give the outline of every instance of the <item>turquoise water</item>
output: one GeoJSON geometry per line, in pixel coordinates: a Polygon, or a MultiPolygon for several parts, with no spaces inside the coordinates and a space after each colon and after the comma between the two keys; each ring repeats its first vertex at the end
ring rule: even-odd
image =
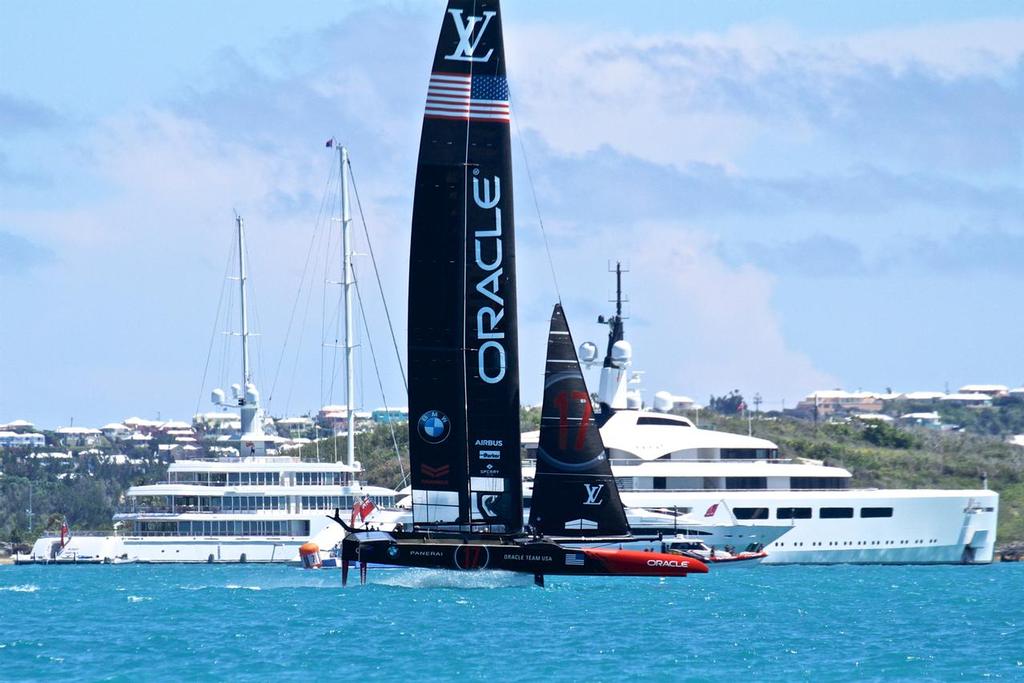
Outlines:
{"type": "Polygon", "coordinates": [[[272,566],[0,566],[0,679],[264,680],[273,678],[419,681],[428,680],[721,680],[755,677],[766,680],[975,679],[984,677],[1024,680],[1024,564],[971,567],[763,567],[726,569],[709,575],[670,580],[549,577],[547,589],[533,588],[530,578],[498,573],[457,574],[409,570],[370,572],[370,586],[341,589],[339,573],[272,566]]]}

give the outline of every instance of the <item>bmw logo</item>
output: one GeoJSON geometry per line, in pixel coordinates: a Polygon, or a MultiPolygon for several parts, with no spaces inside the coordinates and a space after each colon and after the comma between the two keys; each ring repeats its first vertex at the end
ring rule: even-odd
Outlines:
{"type": "Polygon", "coordinates": [[[387,556],[393,559],[398,557],[399,553],[399,549],[396,545],[392,545],[387,548],[387,556]]]}
{"type": "Polygon", "coordinates": [[[431,444],[437,444],[442,442],[448,437],[451,428],[449,418],[443,413],[437,410],[432,410],[423,414],[418,421],[418,432],[421,438],[431,444]]]}

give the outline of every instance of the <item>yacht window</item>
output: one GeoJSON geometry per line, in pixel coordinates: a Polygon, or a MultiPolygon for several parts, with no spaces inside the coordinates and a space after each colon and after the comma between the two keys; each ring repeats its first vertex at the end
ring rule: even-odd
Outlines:
{"type": "Polygon", "coordinates": [[[853,508],[845,507],[822,507],[819,512],[819,518],[828,519],[853,518],[853,508]]]}
{"type": "Polygon", "coordinates": [[[768,459],[771,451],[767,449],[724,448],[720,450],[720,459],[725,460],[757,460],[768,459]]]}
{"type": "Polygon", "coordinates": [[[791,490],[801,490],[844,489],[848,488],[848,479],[840,477],[792,477],[790,483],[791,490]]]}
{"type": "Polygon", "coordinates": [[[808,507],[781,507],[776,510],[776,519],[810,519],[812,516],[812,509],[808,507]]]}
{"type": "Polygon", "coordinates": [[[767,477],[725,477],[726,490],[767,489],[767,477]]]}
{"type": "Polygon", "coordinates": [[[860,518],[888,518],[893,516],[893,508],[889,507],[865,507],[860,509],[860,518]]]}
{"type": "Polygon", "coordinates": [[[688,423],[663,417],[639,416],[636,423],[638,425],[659,425],[666,426],[687,427],[691,426],[688,423]]]}
{"type": "Polygon", "coordinates": [[[652,488],[655,490],[665,490],[667,485],[666,477],[652,477],[652,488]]]}
{"type": "Polygon", "coordinates": [[[738,507],[733,509],[734,516],[738,519],[749,520],[765,520],[769,518],[769,509],[761,507],[750,508],[746,507],[738,507]]]}

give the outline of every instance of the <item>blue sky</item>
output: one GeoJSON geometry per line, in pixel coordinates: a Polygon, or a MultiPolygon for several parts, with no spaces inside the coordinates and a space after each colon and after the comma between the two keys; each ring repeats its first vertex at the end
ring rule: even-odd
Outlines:
{"type": "MultiPolygon", "coordinates": [[[[556,263],[561,291],[578,342],[603,335],[593,320],[608,309],[610,258],[629,261],[629,333],[648,395],[662,388],[699,399],[738,388],[776,408],[818,388],[935,389],[972,382],[1024,383],[1018,341],[1024,333],[1018,293],[1024,278],[1024,12],[1009,2],[803,3],[515,1],[504,7],[514,113],[556,263]]],[[[0,422],[23,417],[45,426],[99,424],[133,415],[187,418],[206,403],[202,371],[215,321],[235,208],[247,218],[260,327],[258,380],[275,413],[302,413],[338,396],[322,380],[319,319],[288,325],[331,161],[322,141],[334,135],[349,145],[394,318],[404,327],[408,231],[412,183],[425,85],[443,2],[173,3],[16,3],[0,2],[0,199],[0,422]]],[[[515,156],[524,401],[539,399],[544,329],[554,294],[518,139],[515,156]]],[[[369,328],[378,350],[387,345],[379,304],[369,306],[369,328]]],[[[404,403],[394,360],[383,371],[389,403],[404,403]]],[[[364,359],[364,405],[381,403],[364,359]]]]}

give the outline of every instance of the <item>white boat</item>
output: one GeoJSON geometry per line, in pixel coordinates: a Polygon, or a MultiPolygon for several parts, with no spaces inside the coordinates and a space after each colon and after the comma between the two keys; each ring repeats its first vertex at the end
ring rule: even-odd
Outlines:
{"type": "Polygon", "coordinates": [[[167,482],[133,487],[127,492],[128,505],[113,518],[122,526],[121,533],[103,536],[74,534],[61,549],[59,537],[39,538],[30,555],[18,557],[18,562],[66,563],[175,562],[297,562],[299,545],[329,526],[335,526],[328,517],[337,507],[348,508],[367,497],[382,508],[394,505],[394,490],[365,485],[357,480],[359,464],[303,462],[291,456],[259,456],[176,461],[169,466],[167,482]]]}
{"type": "MultiPolygon", "coordinates": [[[[779,458],[777,445],[764,439],[697,428],[691,420],[678,415],[641,409],[638,397],[627,394],[631,348],[623,337],[620,285],[618,313],[606,321],[610,328],[608,350],[603,362],[599,399],[605,421],[600,428],[624,503],[631,508],[668,509],[697,514],[721,501],[739,522],[755,526],[790,525],[792,530],[766,546],[768,563],[989,563],[993,560],[1000,495],[992,490],[876,489],[850,489],[851,473],[842,467],[828,466],[816,460],[779,458]]],[[[537,431],[522,436],[526,455],[524,477],[531,478],[536,457],[537,431]]],[[[596,347],[584,343],[579,351],[584,360],[596,361],[596,347]]]]}
{"type": "Polygon", "coordinates": [[[337,508],[350,509],[355,502],[369,499],[379,508],[394,508],[396,492],[392,489],[366,485],[356,479],[362,467],[353,457],[351,433],[345,462],[305,462],[295,457],[275,454],[273,447],[277,437],[265,434],[258,393],[249,369],[244,230],[242,218],[237,218],[241,308],[242,383],[233,386],[230,400],[219,388],[213,392],[214,404],[239,408],[241,429],[231,445],[238,448],[239,456],[208,459],[182,459],[170,464],[166,482],[131,487],[126,494],[127,504],[113,517],[121,532],[113,535],[75,534],[64,544],[59,537],[44,536],[35,543],[30,554],[16,558],[19,563],[299,562],[299,546],[334,523],[327,517],[337,508]]]}
{"type": "Polygon", "coordinates": [[[717,569],[732,566],[752,566],[760,563],[768,556],[762,547],[755,544],[742,550],[736,550],[731,546],[720,550],[702,541],[684,537],[679,537],[665,542],[666,552],[679,554],[700,560],[717,569]]]}

